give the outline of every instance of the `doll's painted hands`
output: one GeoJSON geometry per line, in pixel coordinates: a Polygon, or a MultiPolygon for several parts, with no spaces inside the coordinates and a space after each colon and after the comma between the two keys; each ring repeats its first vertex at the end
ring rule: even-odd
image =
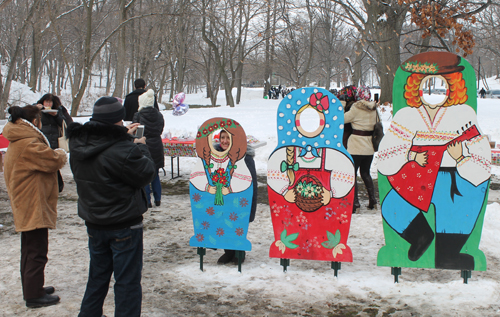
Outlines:
{"type": "Polygon", "coordinates": [[[295,203],[295,199],[296,199],[294,190],[288,190],[288,191],[284,196],[285,200],[291,203],[295,203]]]}
{"type": "Polygon", "coordinates": [[[425,166],[427,163],[427,157],[428,159],[427,151],[424,152],[416,153],[415,160],[420,166],[425,167],[425,166]]]}
{"type": "Polygon", "coordinates": [[[228,187],[222,187],[222,194],[225,195],[229,194],[230,192],[228,187]]]}
{"type": "Polygon", "coordinates": [[[327,205],[330,202],[331,198],[330,191],[329,191],[325,188],[323,186],[322,197],[322,203],[323,205],[327,205]]]}
{"type": "Polygon", "coordinates": [[[215,194],[216,192],[216,187],[214,186],[209,185],[208,188],[208,192],[211,194],[215,194]]]}
{"type": "Polygon", "coordinates": [[[462,142],[452,142],[447,148],[447,150],[450,155],[455,161],[459,161],[463,156],[462,151],[462,142]]]}

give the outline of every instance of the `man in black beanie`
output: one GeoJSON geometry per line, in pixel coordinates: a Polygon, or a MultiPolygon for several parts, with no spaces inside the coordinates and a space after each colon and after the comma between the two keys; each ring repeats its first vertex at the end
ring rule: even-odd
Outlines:
{"type": "MultiPolygon", "coordinates": [[[[140,95],[146,92],[146,84],[144,79],[139,78],[134,81],[134,86],[136,89],[132,92],[127,95],[124,102],[124,106],[126,111],[126,114],[124,120],[127,121],[132,121],[134,114],[138,111],[139,105],[138,99],[140,95]]],[[[159,107],[157,103],[156,97],[155,95],[153,107],[159,111],[159,107]]]]}
{"type": "Polygon", "coordinates": [[[145,138],[135,138],[131,135],[137,130],[138,123],[123,128],[125,109],[115,97],[103,97],[95,102],[91,120],[84,124],[72,123],[67,130],[71,153],[70,164],[77,187],[78,197],[78,215],[85,221],[89,238],[89,246],[90,260],[88,281],[79,316],[103,316],[103,304],[108,291],[111,276],[114,272],[115,316],[140,316],[142,299],[141,278],[143,258],[143,241],[142,216],[147,210],[147,202],[143,188],[152,181],[156,174],[156,168],[145,142],[145,138]]]}

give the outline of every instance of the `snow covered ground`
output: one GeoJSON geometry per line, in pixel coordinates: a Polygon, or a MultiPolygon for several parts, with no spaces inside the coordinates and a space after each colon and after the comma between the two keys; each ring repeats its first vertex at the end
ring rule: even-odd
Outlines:
{"type": "MultiPolygon", "coordinates": [[[[489,269],[485,272],[473,272],[468,284],[463,284],[459,271],[403,268],[398,284],[394,283],[390,268],[376,266],[377,252],[384,243],[380,207],[374,210],[366,210],[367,198],[361,193],[362,212],[353,215],[349,239],[354,259],[353,263],[343,263],[337,279],[329,263],[293,259],[287,273],[283,272],[278,260],[269,258],[268,254],[273,235],[269,206],[261,200],[258,207],[256,220],[250,225],[248,237],[253,246],[239,274],[235,265],[222,266],[215,264],[222,251],[207,250],[204,262],[204,272],[200,271],[196,249],[189,246],[188,242],[193,233],[188,190],[188,177],[196,158],[180,158],[181,178],[170,180],[170,158],[166,157],[166,175],[161,174],[163,189],[162,206],[153,208],[145,214],[143,290],[143,316],[346,316],[500,316],[500,238],[497,232],[500,227],[500,167],[493,167],[492,185],[480,247],[486,255],[489,269]]],[[[46,285],[54,285],[62,301],[58,305],[34,310],[25,308],[22,296],[19,272],[20,238],[14,231],[10,207],[3,177],[0,178],[0,246],[0,316],[76,316],[85,288],[88,266],[87,236],[83,222],[76,214],[76,190],[69,166],[64,166],[63,173],[66,185],[58,204],[58,228],[50,232],[49,261],[46,270],[46,285]]],[[[276,148],[276,110],[280,100],[262,100],[262,89],[244,89],[241,103],[233,108],[225,106],[203,109],[191,109],[184,116],[176,117],[169,111],[162,111],[165,118],[165,131],[179,137],[194,137],[197,127],[207,119],[219,116],[236,119],[247,133],[268,144],[257,149],[255,158],[259,179],[259,194],[266,193],[265,181],[268,155],[276,148]]],[[[478,118],[481,130],[500,143],[500,99],[478,99],[478,118]]],[[[104,310],[105,315],[112,316],[114,311],[112,282],[104,310]]],[[[186,96],[186,104],[209,104],[201,93],[186,96]]],[[[389,111],[383,113],[384,124],[388,126],[390,115],[389,111]]],[[[500,87],[497,81],[491,80],[490,88],[500,87]]],[[[224,96],[222,92],[217,104],[224,104],[224,96]]],[[[74,120],[85,122],[89,117],[79,117],[74,120]]],[[[25,102],[31,103],[37,100],[38,95],[25,102]]],[[[376,163],[371,173],[376,177],[376,163]]]]}

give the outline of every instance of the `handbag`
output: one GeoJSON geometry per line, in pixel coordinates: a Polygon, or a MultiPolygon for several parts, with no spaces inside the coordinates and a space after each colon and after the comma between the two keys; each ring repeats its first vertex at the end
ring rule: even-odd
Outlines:
{"type": "Polygon", "coordinates": [[[374,110],[376,111],[376,123],[374,127],[372,138],[372,142],[375,153],[376,152],[378,151],[379,145],[384,135],[384,132],[382,123],[379,116],[378,110],[374,110]]]}
{"type": "Polygon", "coordinates": [[[61,134],[60,132],[61,137],[58,138],[58,147],[65,150],[65,151],[69,152],[69,146],[68,141],[66,137],[66,123],[63,119],[63,121],[61,129],[61,134]]]}

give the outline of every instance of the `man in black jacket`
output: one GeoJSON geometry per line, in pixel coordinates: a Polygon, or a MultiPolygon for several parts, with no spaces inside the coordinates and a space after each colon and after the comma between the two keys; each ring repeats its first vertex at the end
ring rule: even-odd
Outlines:
{"type": "Polygon", "coordinates": [[[78,197],[78,215],[85,220],[89,237],[90,264],[88,281],[79,316],[102,316],[103,311],[102,307],[108,290],[111,276],[114,272],[115,284],[115,316],[140,316],[142,299],[141,279],[143,248],[142,214],[147,211],[147,203],[143,188],[151,182],[156,172],[155,165],[145,144],[145,137],[133,139],[132,134],[138,126],[133,124],[129,129],[122,127],[125,109],[115,97],[103,97],[95,102],[92,118],[87,124],[72,123],[67,130],[71,154],[70,163],[77,187],[78,197]]]}
{"type": "MultiPolygon", "coordinates": [[[[144,79],[139,78],[134,81],[134,87],[137,89],[127,95],[124,102],[125,112],[126,110],[124,121],[132,121],[135,113],[137,112],[139,107],[138,98],[141,95],[146,92],[146,84],[144,79]]],[[[154,101],[154,108],[159,109],[155,96],[154,101]]]]}

